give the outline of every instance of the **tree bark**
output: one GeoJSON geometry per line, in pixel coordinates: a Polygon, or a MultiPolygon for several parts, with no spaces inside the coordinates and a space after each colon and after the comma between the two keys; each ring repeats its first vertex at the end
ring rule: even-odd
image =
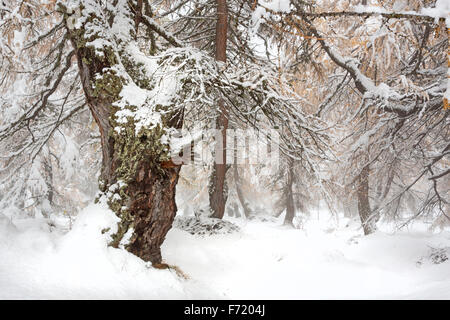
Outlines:
{"type": "Polygon", "coordinates": [[[177,209],[175,201],[175,195],[176,185],[178,180],[180,167],[171,168],[166,170],[166,175],[162,176],[154,173],[145,160],[140,165],[141,169],[136,180],[129,184],[128,191],[131,199],[130,208],[130,213],[133,217],[134,231],[127,248],[132,253],[140,257],[145,261],[150,261],[155,264],[160,264],[162,260],[160,248],[164,240],[167,233],[171,228],[177,209]]]}
{"type": "Polygon", "coordinates": [[[371,212],[369,200],[369,167],[367,164],[362,170],[357,180],[358,180],[357,198],[358,200],[358,210],[362,225],[364,230],[364,234],[367,235],[372,233],[376,230],[376,226],[371,216],[371,212]]]}
{"type": "MultiPolygon", "coordinates": [[[[219,115],[216,122],[217,128],[221,130],[222,144],[215,144],[218,146],[215,151],[217,156],[220,152],[222,156],[221,163],[214,162],[213,166],[213,170],[210,183],[209,201],[213,217],[223,219],[225,208],[227,198],[225,194],[225,178],[227,169],[226,160],[226,131],[228,127],[228,113],[226,107],[222,98],[219,98],[219,115]]],[[[215,52],[215,60],[226,63],[227,29],[228,31],[228,17],[227,0],[216,0],[217,6],[217,12],[216,35],[215,43],[216,47],[215,52]]],[[[221,157],[216,156],[216,159],[221,157]]]]}
{"type": "Polygon", "coordinates": [[[233,204],[234,214],[234,215],[236,218],[240,218],[241,216],[239,209],[239,207],[237,203],[235,201],[233,204]]]}
{"type": "Polygon", "coordinates": [[[292,191],[293,186],[294,174],[293,165],[292,161],[288,161],[287,180],[286,187],[285,185],[286,191],[286,213],[284,223],[286,225],[294,226],[293,221],[293,220],[295,216],[295,207],[293,195],[293,189],[292,191]]]}
{"type": "Polygon", "coordinates": [[[214,163],[212,167],[212,171],[210,176],[208,189],[209,195],[209,201],[211,212],[211,217],[222,219],[224,215],[225,209],[226,204],[228,196],[228,187],[226,179],[227,166],[225,164],[223,165],[214,163]]]}
{"type": "Polygon", "coordinates": [[[54,192],[53,185],[53,170],[50,155],[43,160],[44,174],[45,181],[47,188],[47,192],[46,197],[49,202],[50,205],[53,205],[54,192]]]}
{"type": "MultiPolygon", "coordinates": [[[[117,232],[112,237],[111,247],[119,247],[122,243],[125,248],[145,261],[150,261],[154,266],[163,267],[160,247],[172,225],[177,209],[175,201],[175,190],[181,166],[174,165],[168,158],[160,139],[164,131],[157,128],[147,129],[137,136],[133,122],[127,124],[123,132],[119,134],[114,129],[117,124],[115,120],[115,112],[119,110],[113,103],[119,100],[123,84],[123,79],[111,72],[103,72],[114,66],[114,59],[110,49],[105,46],[103,55],[98,55],[92,47],[86,47],[83,33],[68,31],[75,51],[86,101],[97,124],[101,135],[102,155],[102,170],[100,180],[100,189],[107,197],[109,207],[120,219],[117,232]],[[128,231],[132,231],[128,243],[123,243],[124,237],[128,231]]],[[[162,121],[161,128],[180,128],[182,124],[182,114],[176,114],[168,112],[162,121]]]]}

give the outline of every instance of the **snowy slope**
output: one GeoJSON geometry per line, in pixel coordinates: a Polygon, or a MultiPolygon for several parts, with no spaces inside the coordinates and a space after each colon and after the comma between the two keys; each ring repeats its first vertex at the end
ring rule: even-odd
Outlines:
{"type": "Polygon", "coordinates": [[[411,231],[393,234],[379,233],[366,237],[358,236],[359,232],[354,226],[339,228],[333,232],[327,232],[326,223],[311,220],[306,227],[309,233],[280,226],[278,222],[245,221],[237,219],[231,220],[240,225],[242,231],[232,234],[208,236],[197,236],[178,229],[171,229],[163,246],[163,255],[167,263],[178,266],[190,279],[182,279],[172,270],[156,270],[124,250],[107,247],[108,236],[100,231],[107,226],[114,226],[116,219],[111,212],[99,205],[91,205],[80,213],[70,232],[64,232],[64,220],[56,221],[56,227],[50,227],[45,219],[12,219],[0,214],[0,299],[93,299],[269,299],[322,299],[406,298],[435,299],[450,298],[450,260],[434,265],[429,257],[433,248],[450,248],[450,232],[446,231],[439,234],[411,231]]]}

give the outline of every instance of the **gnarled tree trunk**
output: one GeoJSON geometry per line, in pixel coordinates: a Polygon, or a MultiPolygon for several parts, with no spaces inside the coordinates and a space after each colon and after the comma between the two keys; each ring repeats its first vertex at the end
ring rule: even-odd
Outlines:
{"type": "MultiPolygon", "coordinates": [[[[115,113],[120,109],[113,103],[120,100],[120,93],[124,84],[124,79],[118,76],[111,70],[115,63],[111,48],[105,47],[101,55],[97,54],[94,48],[85,46],[84,34],[69,30],[69,36],[74,48],[82,82],[84,93],[89,107],[100,131],[103,158],[100,182],[100,189],[107,197],[109,206],[120,219],[117,230],[110,245],[117,247],[122,244],[129,251],[146,261],[150,261],[156,266],[163,267],[160,248],[171,226],[177,210],[175,199],[175,190],[179,175],[180,167],[171,162],[160,140],[165,128],[180,128],[182,124],[182,114],[166,113],[163,117],[162,123],[154,128],[146,129],[137,135],[134,124],[131,120],[125,125],[120,133],[114,129],[117,125],[115,113]],[[127,234],[127,239],[123,238],[127,234]]],[[[138,67],[129,62],[132,69],[138,67]]]]}
{"type": "Polygon", "coordinates": [[[175,190],[179,175],[180,167],[168,168],[165,171],[165,175],[162,176],[153,172],[145,161],[140,164],[141,169],[136,180],[129,184],[128,191],[131,200],[130,207],[130,213],[133,217],[134,231],[127,247],[129,251],[140,257],[144,260],[160,264],[162,259],[160,248],[164,240],[167,233],[171,227],[177,210],[175,199],[175,190]]]}

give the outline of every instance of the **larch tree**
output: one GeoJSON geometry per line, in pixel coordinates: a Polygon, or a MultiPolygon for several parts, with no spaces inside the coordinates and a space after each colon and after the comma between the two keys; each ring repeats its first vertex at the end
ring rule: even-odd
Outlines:
{"type": "MultiPolygon", "coordinates": [[[[210,208],[212,212],[212,217],[222,219],[224,215],[227,197],[225,183],[227,168],[227,153],[226,148],[227,142],[228,114],[224,99],[220,96],[218,101],[219,107],[219,114],[216,121],[217,129],[219,129],[221,134],[221,139],[217,139],[216,143],[215,158],[216,160],[213,165],[213,169],[210,182],[211,188],[209,195],[210,208]]],[[[217,17],[216,28],[215,51],[215,59],[225,65],[227,58],[228,13],[227,0],[217,0],[217,17]]]]}
{"type": "MultiPolygon", "coordinates": [[[[116,230],[103,230],[110,233],[112,246],[125,248],[139,257],[160,267],[167,267],[162,261],[160,248],[177,212],[175,193],[181,165],[173,161],[170,141],[173,133],[182,128],[187,117],[194,119],[205,114],[217,115],[218,97],[223,100],[228,112],[257,129],[262,122],[273,127],[287,125],[292,134],[286,151],[293,152],[300,150],[309,157],[311,166],[324,143],[324,134],[319,120],[305,114],[298,104],[303,100],[290,91],[289,74],[282,74],[265,59],[251,53],[250,46],[240,46],[249,40],[249,30],[240,26],[250,14],[249,3],[237,1],[229,7],[240,14],[234,21],[236,28],[228,28],[227,32],[239,31],[227,42],[220,36],[217,56],[211,54],[208,46],[192,45],[199,33],[186,37],[193,20],[185,6],[205,6],[210,11],[210,2],[183,1],[172,6],[161,1],[135,0],[69,0],[49,1],[45,5],[35,0],[2,2],[0,12],[2,21],[0,49],[2,58],[1,103],[2,120],[0,130],[0,143],[6,148],[5,163],[2,172],[4,180],[9,180],[24,163],[32,163],[63,124],[78,112],[87,108],[98,126],[102,153],[99,201],[104,201],[120,220],[116,230]],[[224,46],[230,43],[234,49],[229,51],[232,62],[224,68],[224,46]],[[28,89],[24,92],[14,90],[26,83],[28,89]]],[[[206,25],[215,25],[215,19],[202,19],[206,25]]]]}
{"type": "MultiPolygon", "coordinates": [[[[273,51],[274,41],[270,31],[261,24],[261,9],[257,1],[245,0],[228,0],[220,5],[215,1],[181,1],[171,1],[167,10],[173,18],[165,25],[172,33],[183,41],[216,57],[219,48],[226,63],[221,63],[224,73],[232,72],[237,69],[241,75],[256,80],[258,75],[266,90],[276,90],[274,97],[283,96],[278,103],[287,106],[278,110],[266,109],[264,105],[271,101],[257,100],[257,91],[250,92],[249,99],[245,99],[239,92],[228,92],[221,90],[217,96],[218,106],[203,113],[203,117],[195,119],[206,127],[212,123],[215,128],[224,129],[228,127],[239,128],[254,128],[265,136],[269,135],[266,129],[261,128],[260,123],[265,121],[266,127],[279,128],[284,125],[291,134],[280,138],[284,140],[280,144],[283,153],[293,156],[303,153],[309,166],[308,170],[313,170],[319,158],[326,158],[328,138],[326,132],[319,129],[324,127],[325,123],[305,110],[304,106],[308,102],[296,94],[291,83],[293,78],[289,70],[281,72],[276,62],[277,56],[273,51]],[[218,13],[226,8],[227,23],[219,23],[218,13]],[[252,108],[254,104],[264,106],[264,109],[252,108]]],[[[222,129],[222,141],[216,145],[215,152],[224,163],[213,163],[209,183],[209,200],[212,217],[223,218],[228,192],[226,173],[230,165],[226,166],[226,138],[222,129]]],[[[161,13],[161,17],[167,14],[161,13]]]]}
{"type": "Polygon", "coordinates": [[[412,194],[418,199],[414,217],[427,212],[445,215],[448,204],[446,185],[449,171],[446,167],[449,152],[447,123],[448,111],[445,106],[448,36],[443,30],[446,18],[440,16],[438,2],[431,1],[426,8],[422,3],[413,1],[402,8],[393,8],[393,2],[381,2],[382,8],[359,7],[350,1],[337,3],[324,1],[317,5],[316,1],[304,2],[292,1],[289,10],[282,11],[265,8],[268,14],[265,26],[275,32],[294,35],[298,38],[303,50],[298,56],[298,63],[313,66],[322,78],[317,84],[307,83],[315,91],[306,95],[318,100],[318,114],[333,113],[337,115],[333,120],[336,129],[344,130],[343,138],[334,149],[341,154],[341,160],[346,168],[340,179],[346,178],[348,184],[354,186],[360,218],[366,234],[373,232],[380,212],[397,211],[401,200],[412,194]],[[348,106],[347,118],[336,106],[348,106]],[[410,169],[402,170],[403,165],[410,169]],[[347,146],[347,150],[339,149],[347,146]]]}
{"type": "MultiPolygon", "coordinates": [[[[99,128],[103,156],[100,189],[104,194],[110,207],[121,219],[111,244],[117,248],[127,231],[132,231],[126,248],[145,260],[157,264],[161,263],[160,247],[176,213],[176,207],[174,198],[179,166],[171,165],[167,148],[160,140],[169,128],[180,128],[182,124],[182,114],[179,109],[174,110],[172,101],[160,101],[151,90],[160,90],[152,80],[151,60],[146,60],[145,46],[139,44],[138,34],[157,32],[175,46],[180,46],[170,35],[163,33],[148,15],[149,11],[148,3],[121,1],[53,1],[46,6],[34,1],[26,1],[2,7],[3,19],[7,22],[2,28],[17,26],[14,36],[20,31],[29,42],[24,46],[23,70],[10,67],[7,74],[16,81],[25,79],[21,74],[27,74],[35,85],[32,97],[26,95],[27,105],[2,127],[0,139],[14,138],[28,131],[22,139],[39,152],[41,147],[63,121],[80,108],[88,106],[99,128]],[[75,89],[69,91],[65,99],[59,98],[58,94],[64,91],[66,82],[75,89]],[[45,59],[33,59],[37,51],[45,59]],[[83,95],[81,100],[76,93],[81,87],[83,95]],[[55,109],[56,117],[48,113],[50,109],[55,109]],[[42,128],[50,127],[49,131],[42,134],[42,128]],[[49,126],[44,121],[51,122],[49,126]]],[[[7,106],[13,100],[3,102],[7,106]]]]}

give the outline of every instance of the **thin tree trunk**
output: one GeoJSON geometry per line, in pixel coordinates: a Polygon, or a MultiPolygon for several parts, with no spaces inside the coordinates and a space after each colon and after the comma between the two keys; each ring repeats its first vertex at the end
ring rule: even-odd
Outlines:
{"type": "Polygon", "coordinates": [[[244,213],[245,217],[249,218],[250,216],[251,211],[246,201],[243,193],[241,187],[241,180],[238,171],[237,163],[235,160],[234,169],[234,176],[236,191],[244,213]]]}
{"type": "MultiPolygon", "coordinates": [[[[226,201],[225,188],[225,178],[227,169],[226,160],[226,131],[228,127],[228,113],[222,97],[218,100],[220,113],[217,119],[217,128],[221,130],[222,144],[217,144],[216,154],[221,153],[222,155],[221,163],[214,162],[212,175],[210,185],[209,199],[212,216],[216,218],[222,219],[224,215],[226,201]]],[[[227,40],[228,18],[227,0],[216,0],[217,6],[217,13],[216,34],[215,45],[216,43],[215,56],[216,60],[222,62],[226,63],[226,50],[227,40]]]]}
{"type": "Polygon", "coordinates": [[[237,203],[235,201],[233,204],[234,214],[234,215],[236,218],[240,218],[241,216],[239,209],[239,207],[237,203]]]}
{"type": "Polygon", "coordinates": [[[219,164],[213,164],[212,171],[210,175],[208,188],[209,196],[209,201],[211,212],[211,217],[222,219],[224,215],[225,209],[226,204],[228,196],[228,187],[226,179],[227,166],[225,164],[223,167],[219,164]]]}
{"type": "Polygon", "coordinates": [[[46,198],[48,199],[50,205],[54,204],[53,203],[54,192],[53,185],[53,170],[51,161],[50,156],[46,158],[45,158],[43,163],[45,175],[44,175],[47,188],[47,194],[46,198]]]}
{"type": "Polygon", "coordinates": [[[292,161],[288,161],[287,180],[286,187],[285,185],[286,191],[286,214],[284,222],[285,225],[289,225],[293,226],[293,220],[295,216],[295,206],[293,196],[293,182],[294,178],[293,165],[292,161]]]}
{"type": "Polygon", "coordinates": [[[388,173],[388,177],[386,182],[385,185],[380,184],[378,185],[376,195],[374,201],[375,203],[373,207],[374,215],[375,215],[374,219],[374,223],[378,222],[380,215],[379,209],[389,192],[393,182],[394,174],[393,169],[390,169],[388,173]]]}
{"type": "Polygon", "coordinates": [[[369,200],[369,167],[367,164],[362,170],[358,178],[358,187],[357,192],[358,206],[358,210],[362,225],[364,230],[364,234],[367,235],[372,233],[376,230],[376,226],[374,222],[372,217],[370,217],[371,212],[369,200]]]}
{"type": "Polygon", "coordinates": [[[41,212],[43,216],[43,217],[47,218],[50,216],[51,212],[46,209],[49,209],[50,209],[53,204],[53,198],[54,194],[53,185],[53,173],[51,161],[49,154],[43,160],[44,177],[47,190],[46,194],[43,200],[43,202],[48,201],[49,208],[45,205],[43,207],[41,212]]]}

